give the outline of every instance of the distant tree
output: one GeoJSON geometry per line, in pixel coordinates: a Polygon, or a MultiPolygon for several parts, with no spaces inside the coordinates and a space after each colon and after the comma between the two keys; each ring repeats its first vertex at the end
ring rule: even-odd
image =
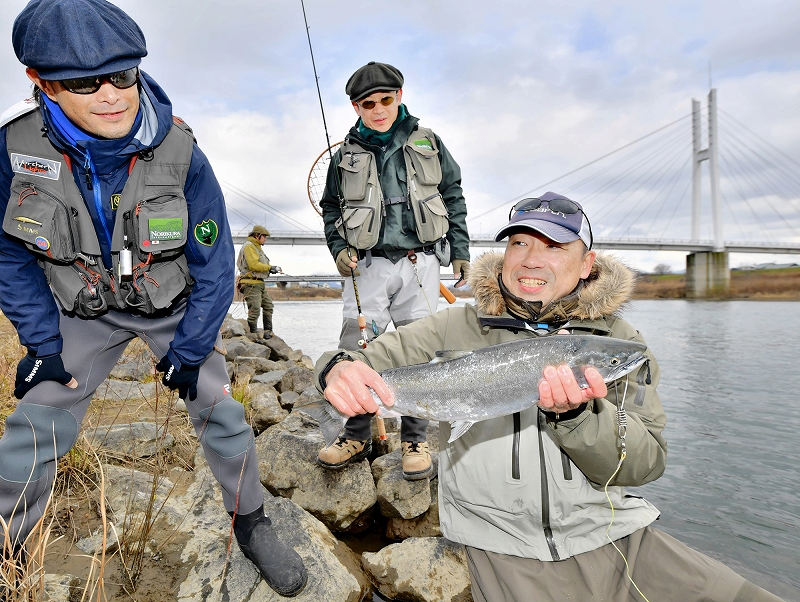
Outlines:
{"type": "Polygon", "coordinates": [[[655,265],[653,272],[654,274],[659,275],[665,275],[671,273],[671,267],[667,264],[661,264],[655,265]]]}

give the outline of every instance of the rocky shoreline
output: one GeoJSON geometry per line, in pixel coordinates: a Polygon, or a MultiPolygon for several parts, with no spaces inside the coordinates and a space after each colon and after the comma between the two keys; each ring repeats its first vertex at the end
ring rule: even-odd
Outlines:
{"type": "MultiPolygon", "coordinates": [[[[398,422],[387,420],[388,441],[380,442],[374,433],[373,457],[332,472],[316,465],[315,457],[324,444],[316,422],[297,408],[321,398],[313,384],[312,360],[276,336],[264,342],[246,333],[242,322],[228,317],[222,328],[227,364],[234,388],[246,389],[245,407],[254,429],[260,478],[265,490],[265,508],[279,534],[301,554],[309,569],[309,583],[295,601],[355,602],[372,599],[374,591],[384,600],[467,602],[472,599],[463,548],[441,537],[437,504],[437,479],[408,482],[402,478],[398,422]],[[371,549],[360,554],[338,538],[346,539],[353,547],[371,549]],[[375,541],[387,543],[376,551],[375,541]]],[[[100,528],[74,545],[86,555],[97,557],[115,554],[126,537],[148,520],[148,503],[154,491],[157,511],[153,532],[171,533],[164,543],[154,536],[148,554],[149,562],[167,554],[179,557],[184,570],[178,583],[169,584],[162,600],[194,601],[231,600],[251,602],[284,599],[263,583],[256,569],[231,542],[230,519],[224,509],[219,489],[195,440],[193,470],[172,469],[169,474],[156,476],[146,471],[105,463],[102,471],[108,520],[105,539],[100,528]]],[[[155,454],[158,446],[169,447],[176,443],[160,424],[143,420],[85,428],[86,437],[99,454],[144,458],[155,454]]],[[[120,363],[97,395],[124,400],[156,396],[161,386],[147,380],[150,370],[147,358],[120,363]]],[[[47,574],[48,601],[68,602],[85,589],[85,580],[70,574],[47,574]]],[[[432,452],[438,451],[438,426],[428,427],[432,452]]],[[[182,402],[178,399],[174,411],[186,413],[182,402]]]]}

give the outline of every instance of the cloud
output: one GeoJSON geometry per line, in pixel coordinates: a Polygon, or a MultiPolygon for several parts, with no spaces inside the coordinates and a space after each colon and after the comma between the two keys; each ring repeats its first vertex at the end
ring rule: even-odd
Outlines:
{"type": "MultiPolygon", "coordinates": [[[[371,59],[398,65],[407,79],[403,96],[411,113],[436,130],[461,166],[470,215],[478,215],[498,205],[504,207],[470,223],[474,231],[490,232],[501,225],[512,200],[544,183],[690,113],[690,98],[706,99],[709,61],[721,108],[792,157],[800,157],[800,131],[796,109],[800,95],[800,5],[794,2],[742,2],[732,8],[728,2],[597,2],[545,3],[409,0],[386,7],[365,0],[337,3],[308,0],[305,5],[331,140],[340,140],[356,119],[343,90],[350,73],[371,59]]],[[[298,0],[229,0],[117,0],[143,27],[150,53],[142,65],[168,91],[177,113],[192,125],[219,178],[289,217],[289,222],[226,188],[231,208],[277,230],[295,229],[296,222],[318,230],[319,220],[308,201],[305,186],[309,167],[326,145],[302,12],[298,0]]],[[[657,204],[635,224],[597,223],[598,230],[640,232],[676,228],[676,238],[688,229],[688,206],[672,200],[657,213],[657,204]]],[[[30,86],[8,43],[0,57],[0,104],[8,106],[26,94],[30,86]]],[[[298,261],[296,270],[334,269],[326,248],[287,253],[298,261]]],[[[8,41],[14,16],[25,6],[24,0],[8,0],[0,17],[0,29],[8,41]]],[[[789,185],[783,180],[775,190],[763,190],[749,201],[765,213],[772,212],[766,199],[788,194],[789,185]]],[[[747,207],[732,188],[726,194],[733,214],[743,223],[747,207]]],[[[737,233],[737,224],[728,216],[725,230],[737,233]]],[[[672,253],[673,266],[681,267],[684,258],[672,253]]],[[[232,211],[231,221],[244,226],[246,222],[232,211]]],[[[798,214],[786,217],[798,229],[798,214]]],[[[622,214],[609,212],[609,219],[620,219],[622,214]]],[[[786,226],[776,231],[791,238],[786,226]]],[[[782,221],[772,216],[770,229],[782,221]]]]}

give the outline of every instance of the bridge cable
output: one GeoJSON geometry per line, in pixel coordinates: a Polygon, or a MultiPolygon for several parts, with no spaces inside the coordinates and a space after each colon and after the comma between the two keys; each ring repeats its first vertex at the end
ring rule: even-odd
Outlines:
{"type": "Polygon", "coordinates": [[[556,178],[535,187],[522,195],[518,195],[507,201],[501,203],[473,217],[469,217],[466,221],[473,221],[502,207],[506,207],[513,201],[524,198],[528,195],[579,171],[602,160],[651,136],[678,123],[683,120],[687,119],[692,116],[689,114],[674,121],[658,129],[596,159],[589,162],[556,178]]]}

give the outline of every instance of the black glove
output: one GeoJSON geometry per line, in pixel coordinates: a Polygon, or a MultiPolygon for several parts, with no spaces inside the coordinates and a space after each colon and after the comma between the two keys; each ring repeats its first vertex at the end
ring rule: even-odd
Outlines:
{"type": "Polygon", "coordinates": [[[173,390],[177,389],[180,398],[186,400],[188,394],[188,400],[193,402],[197,397],[197,385],[200,366],[183,366],[179,369],[174,366],[166,355],[156,364],[156,370],[164,373],[162,380],[162,384],[173,390]]]}
{"type": "Polygon", "coordinates": [[[41,357],[34,357],[29,353],[18,363],[15,383],[14,396],[21,400],[27,392],[42,381],[51,380],[63,385],[70,383],[73,378],[71,374],[65,371],[60,353],[41,357]]]}
{"type": "Polygon", "coordinates": [[[277,266],[271,266],[269,272],[271,274],[276,274],[281,272],[281,268],[277,266]]]}

